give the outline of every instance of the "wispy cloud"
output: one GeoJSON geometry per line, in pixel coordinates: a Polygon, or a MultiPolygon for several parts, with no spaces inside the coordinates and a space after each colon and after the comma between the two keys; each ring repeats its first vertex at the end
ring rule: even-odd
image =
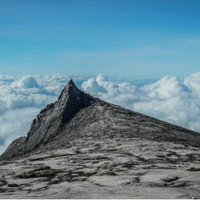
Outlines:
{"type": "Polygon", "coordinates": [[[75,62],[73,60],[79,60],[75,63],[89,63],[101,60],[113,60],[113,61],[117,59],[117,60],[123,58],[133,58],[131,59],[137,58],[140,56],[158,56],[162,55],[169,56],[173,56],[174,54],[181,53],[181,52],[182,51],[171,48],[161,48],[157,46],[149,45],[150,46],[145,46],[133,48],[126,48],[126,50],[105,51],[87,52],[79,53],[75,53],[67,54],[67,56],[66,56],[68,60],[72,60],[71,62],[75,62]],[[87,62],[81,60],[91,60],[87,62]]]}
{"type": "Polygon", "coordinates": [[[182,40],[187,44],[192,44],[199,45],[200,43],[200,38],[186,38],[182,40]]]}

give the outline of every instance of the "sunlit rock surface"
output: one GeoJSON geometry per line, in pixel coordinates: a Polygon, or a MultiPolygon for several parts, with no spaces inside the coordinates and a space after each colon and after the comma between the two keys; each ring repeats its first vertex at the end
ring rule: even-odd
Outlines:
{"type": "Polygon", "coordinates": [[[199,177],[200,173],[200,134],[156,119],[139,113],[134,112],[112,104],[108,103],[84,93],[77,88],[71,80],[65,87],[56,102],[44,108],[32,123],[31,127],[26,137],[19,138],[12,143],[0,158],[0,198],[112,198],[200,198],[200,181],[199,177]]]}

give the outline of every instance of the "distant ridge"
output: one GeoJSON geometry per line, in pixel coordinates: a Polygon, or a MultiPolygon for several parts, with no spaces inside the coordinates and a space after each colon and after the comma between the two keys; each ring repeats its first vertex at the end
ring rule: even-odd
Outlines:
{"type": "Polygon", "coordinates": [[[100,138],[102,134],[110,138],[117,137],[125,137],[129,138],[134,137],[138,137],[158,141],[170,142],[193,146],[196,147],[200,147],[200,134],[196,132],[150,117],[106,102],[94,97],[79,90],[71,79],[64,88],[55,103],[49,104],[43,109],[40,112],[32,122],[30,129],[27,134],[27,137],[21,137],[13,141],[6,150],[0,157],[0,160],[12,159],[14,157],[26,156],[30,154],[34,151],[38,151],[42,152],[48,149],[56,149],[63,148],[72,141],[79,137],[86,138],[91,137],[94,139],[100,138]]]}

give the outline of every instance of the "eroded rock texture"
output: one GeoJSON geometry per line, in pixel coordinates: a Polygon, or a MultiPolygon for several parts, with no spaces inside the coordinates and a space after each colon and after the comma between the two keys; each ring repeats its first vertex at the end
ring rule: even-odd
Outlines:
{"type": "Polygon", "coordinates": [[[33,122],[27,136],[15,140],[8,148],[1,157],[0,166],[0,194],[2,198],[119,198],[144,198],[158,199],[177,198],[200,198],[200,134],[142,114],[128,110],[93,97],[78,90],[71,80],[63,90],[57,101],[43,109],[33,122]]]}

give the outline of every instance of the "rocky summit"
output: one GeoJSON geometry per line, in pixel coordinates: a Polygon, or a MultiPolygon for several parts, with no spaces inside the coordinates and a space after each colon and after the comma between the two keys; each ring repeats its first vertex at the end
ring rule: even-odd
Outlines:
{"type": "Polygon", "coordinates": [[[0,198],[21,198],[114,198],[144,198],[159,198],[163,199],[172,198],[178,198],[191,199],[200,198],[200,133],[195,132],[112,104],[93,97],[79,90],[75,85],[71,79],[62,91],[56,102],[46,106],[36,117],[33,121],[26,137],[21,137],[13,141],[6,150],[0,157],[0,198]]]}

